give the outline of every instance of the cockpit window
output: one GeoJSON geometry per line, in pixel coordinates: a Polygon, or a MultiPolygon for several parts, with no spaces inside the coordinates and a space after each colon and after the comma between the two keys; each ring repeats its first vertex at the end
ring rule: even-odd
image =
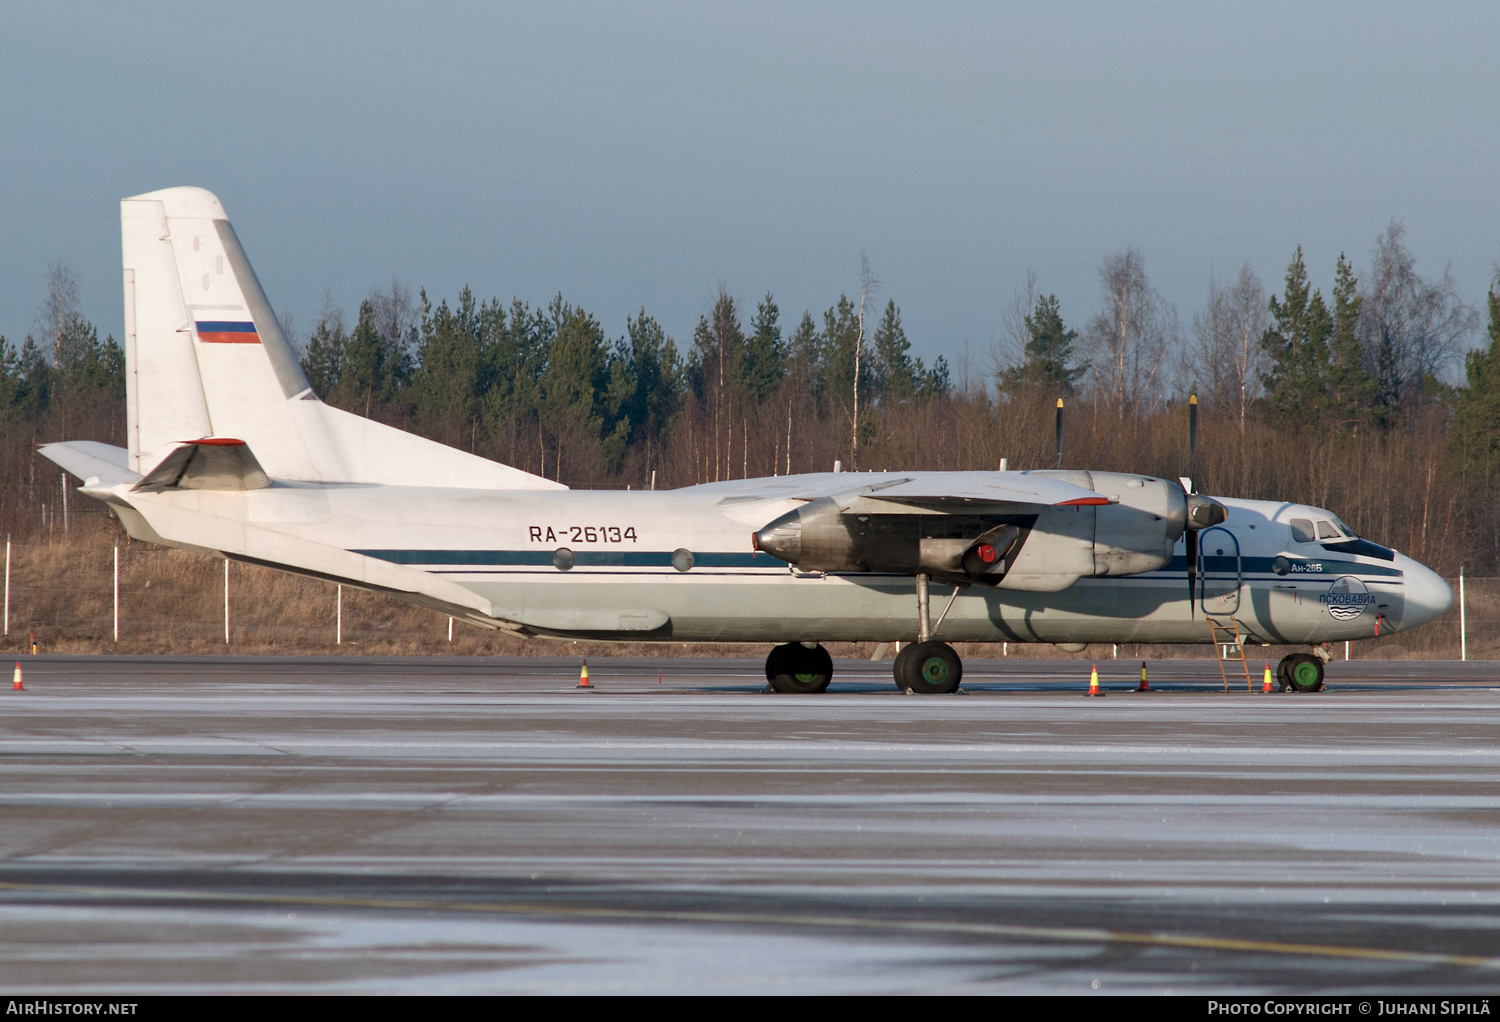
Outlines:
{"type": "Polygon", "coordinates": [[[1303,519],[1291,519],[1289,523],[1293,539],[1298,542],[1307,543],[1315,542],[1314,528],[1311,520],[1303,519]]]}
{"type": "Polygon", "coordinates": [[[1350,538],[1359,538],[1357,533],[1341,519],[1334,515],[1333,522],[1342,532],[1346,536],[1350,538]]]}
{"type": "Polygon", "coordinates": [[[1317,534],[1319,539],[1335,539],[1340,537],[1340,533],[1331,523],[1324,521],[1319,521],[1316,523],[1317,529],[1317,534]]]}

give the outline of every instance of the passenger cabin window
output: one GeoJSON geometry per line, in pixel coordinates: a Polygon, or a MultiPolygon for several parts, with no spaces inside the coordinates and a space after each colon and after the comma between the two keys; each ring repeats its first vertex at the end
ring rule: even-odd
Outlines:
{"type": "Polygon", "coordinates": [[[1306,543],[1316,542],[1312,520],[1302,519],[1292,519],[1289,523],[1293,539],[1297,542],[1306,543]]]}
{"type": "Polygon", "coordinates": [[[1340,534],[1331,523],[1323,521],[1317,521],[1317,534],[1319,539],[1336,539],[1340,538],[1340,534]]]}

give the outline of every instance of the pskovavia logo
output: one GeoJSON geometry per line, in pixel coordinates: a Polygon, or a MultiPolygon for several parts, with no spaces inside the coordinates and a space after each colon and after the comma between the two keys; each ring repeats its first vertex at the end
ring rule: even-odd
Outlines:
{"type": "Polygon", "coordinates": [[[1374,605],[1375,599],[1362,581],[1352,576],[1342,576],[1334,581],[1327,592],[1319,596],[1320,602],[1324,604],[1333,618],[1339,621],[1347,621],[1355,619],[1369,607],[1374,605]]]}

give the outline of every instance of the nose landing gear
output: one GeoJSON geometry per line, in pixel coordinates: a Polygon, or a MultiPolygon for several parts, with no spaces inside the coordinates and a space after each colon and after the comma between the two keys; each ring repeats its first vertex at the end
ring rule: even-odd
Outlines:
{"type": "Polygon", "coordinates": [[[1287,656],[1279,662],[1277,671],[1281,689],[1291,688],[1295,693],[1310,693],[1320,691],[1324,684],[1324,663],[1318,656],[1304,653],[1295,653],[1287,656]]]}
{"type": "Polygon", "coordinates": [[[919,694],[951,694],[959,688],[962,676],[962,661],[950,645],[931,639],[931,624],[928,579],[927,574],[917,574],[916,579],[919,619],[919,641],[902,649],[896,656],[894,664],[894,681],[900,691],[919,694]]]}

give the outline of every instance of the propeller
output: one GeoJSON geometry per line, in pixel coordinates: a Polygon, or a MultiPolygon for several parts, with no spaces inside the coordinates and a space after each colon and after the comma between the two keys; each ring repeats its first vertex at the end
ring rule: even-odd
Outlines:
{"type": "Polygon", "coordinates": [[[1064,403],[1063,398],[1058,397],[1056,407],[1056,426],[1057,468],[1062,470],[1063,462],[1063,445],[1064,429],[1063,416],[1064,403]]]}
{"type": "MultiPolygon", "coordinates": [[[[1190,602],[1197,596],[1197,578],[1199,563],[1198,531],[1216,526],[1227,520],[1228,508],[1209,497],[1198,494],[1191,475],[1180,478],[1186,501],[1186,516],[1184,540],[1191,615],[1196,616],[1190,602]]],[[[1197,429],[1197,395],[1191,395],[1189,401],[1189,473],[1195,469],[1195,456],[1197,429]]]]}
{"type": "MultiPolygon", "coordinates": [[[[1190,617],[1195,617],[1196,581],[1196,572],[1198,556],[1197,530],[1189,518],[1188,527],[1184,534],[1186,566],[1189,594],[1190,617]]],[[[1189,397],[1189,455],[1185,491],[1190,494],[1196,492],[1194,483],[1196,439],[1197,433],[1197,398],[1195,393],[1189,397]]]]}

